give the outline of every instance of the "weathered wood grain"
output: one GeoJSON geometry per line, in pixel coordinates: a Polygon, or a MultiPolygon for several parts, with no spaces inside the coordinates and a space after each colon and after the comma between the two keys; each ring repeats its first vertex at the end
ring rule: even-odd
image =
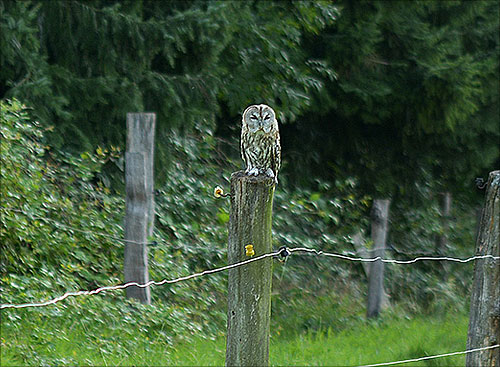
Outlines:
{"type": "MultiPolygon", "coordinates": [[[[385,255],[386,241],[388,229],[388,222],[390,199],[374,199],[372,209],[372,222],[371,233],[374,244],[374,250],[372,253],[373,257],[377,257],[384,258],[385,255]]],[[[384,263],[379,260],[370,264],[368,288],[367,311],[367,317],[372,318],[378,316],[382,305],[382,299],[384,292],[384,263]]]]}
{"type": "MultiPolygon", "coordinates": [[[[272,258],[266,259],[233,269],[229,270],[228,295],[228,321],[226,359],[226,366],[269,366],[269,344],[271,296],[272,258]]],[[[250,258],[246,255],[245,246],[252,244],[256,256],[272,251],[272,210],[274,191],[274,179],[260,176],[256,177],[247,176],[241,171],[233,174],[231,178],[231,202],[228,245],[228,259],[230,264],[250,258]]]]}
{"type": "MultiPolygon", "coordinates": [[[[149,282],[147,240],[152,235],[154,226],[154,200],[153,191],[154,187],[153,174],[154,148],[155,114],[151,113],[128,113],[127,118],[127,144],[125,172],[126,194],[125,238],[124,261],[124,282],[135,282],[142,284],[149,282]]],[[[142,288],[133,286],[126,289],[126,298],[134,298],[145,304],[151,304],[150,288],[142,288]]]]}
{"type": "MultiPolygon", "coordinates": [[[[498,260],[488,259],[479,259],[475,264],[473,285],[471,298],[469,326],[468,330],[467,349],[486,347],[500,344],[500,265],[498,260]]],[[[489,176],[485,201],[481,218],[479,232],[476,242],[476,255],[487,255],[500,256],[500,171],[492,171],[489,176]]],[[[466,354],[466,366],[500,367],[500,348],[496,348],[479,352],[466,354]]]]}

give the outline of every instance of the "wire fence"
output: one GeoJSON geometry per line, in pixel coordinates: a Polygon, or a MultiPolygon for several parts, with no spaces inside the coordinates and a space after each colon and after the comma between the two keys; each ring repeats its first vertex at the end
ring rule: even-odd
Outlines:
{"type": "MultiPolygon", "coordinates": [[[[405,261],[400,261],[389,259],[383,259],[379,257],[371,258],[359,258],[342,255],[309,248],[289,248],[283,247],[277,251],[264,254],[250,259],[225,266],[196,273],[170,280],[166,279],[159,281],[152,281],[142,284],[135,282],[131,282],[114,286],[107,286],[88,291],[68,292],[61,296],[44,302],[19,304],[4,304],[0,305],[0,309],[16,308],[41,307],[52,305],[64,300],[70,297],[88,295],[94,295],[108,291],[121,290],[131,286],[135,286],[143,288],[153,286],[160,286],[166,284],[173,284],[203,276],[213,274],[242,266],[271,257],[285,258],[291,254],[297,254],[301,253],[310,254],[318,256],[325,256],[337,258],[350,261],[364,261],[368,262],[381,261],[393,264],[412,264],[418,261],[426,261],[430,260],[445,261],[456,261],[462,263],[480,259],[488,259],[499,260],[500,257],[491,255],[474,256],[466,259],[459,259],[447,257],[420,257],[405,261]]],[[[498,344],[497,345],[435,355],[403,360],[364,365],[359,367],[370,367],[387,366],[421,361],[471,353],[495,349],[500,347],[498,344]]]]}
{"type": "Polygon", "coordinates": [[[380,257],[368,258],[364,258],[347,256],[335,253],[325,252],[320,250],[302,247],[298,248],[291,248],[283,247],[277,251],[268,253],[246,260],[221,267],[207,270],[174,279],[164,279],[160,281],[156,281],[152,280],[143,284],[133,282],[112,286],[106,286],[91,290],[72,292],[68,292],[63,295],[47,301],[35,303],[13,304],[0,304],[0,309],[15,308],[40,307],[52,305],[69,297],[98,294],[105,291],[121,290],[133,286],[144,288],[152,286],[160,286],[166,284],[172,284],[188,280],[207,275],[213,274],[242,266],[271,257],[286,259],[290,254],[299,253],[337,258],[349,261],[370,262],[381,261],[387,263],[405,265],[416,263],[418,261],[451,261],[465,263],[475,260],[486,259],[499,260],[500,256],[486,255],[479,255],[464,259],[453,258],[449,257],[419,257],[409,260],[403,260],[385,259],[380,257]]]}
{"type": "Polygon", "coordinates": [[[341,254],[325,252],[324,251],[310,248],[300,247],[302,248],[296,248],[288,249],[291,253],[296,252],[306,252],[312,254],[320,256],[324,256],[337,258],[350,261],[367,262],[373,262],[380,261],[385,263],[394,264],[398,264],[402,265],[411,264],[421,261],[449,261],[454,262],[465,263],[476,260],[481,259],[491,259],[496,260],[500,259],[500,256],[495,256],[490,254],[484,255],[478,255],[463,259],[444,256],[433,257],[429,256],[424,256],[418,257],[408,260],[403,260],[389,259],[383,258],[379,256],[371,258],[354,257],[341,254]]]}
{"type": "Polygon", "coordinates": [[[206,275],[213,274],[238,267],[270,257],[279,255],[279,252],[270,252],[257,257],[225,266],[196,273],[170,280],[166,279],[159,281],[154,281],[154,280],[141,284],[134,282],[129,282],[124,284],[113,286],[107,286],[88,291],[67,292],[61,296],[44,302],[19,304],[1,304],[0,309],[11,308],[41,307],[51,305],[61,301],[69,297],[98,294],[104,291],[108,291],[121,290],[133,286],[144,288],[152,286],[160,286],[166,284],[172,284],[192,279],[206,275]]]}
{"type": "MultiPolygon", "coordinates": [[[[141,288],[177,283],[233,269],[266,259],[271,258],[285,259],[290,255],[305,255],[329,257],[347,261],[372,263],[378,261],[389,264],[400,265],[408,265],[423,261],[447,261],[461,263],[466,263],[478,260],[493,260],[498,261],[500,257],[489,254],[472,256],[464,259],[445,256],[420,256],[405,260],[389,259],[378,256],[368,258],[328,252],[312,248],[302,247],[291,248],[283,247],[277,251],[271,252],[232,264],[172,279],[164,279],[160,281],[150,281],[143,284],[132,282],[111,286],[105,286],[90,290],[68,292],[58,297],[45,301],[32,303],[12,304],[0,304],[0,310],[44,307],[54,305],[70,297],[97,295],[101,293],[125,289],[134,286],[141,288]]],[[[0,208],[0,210],[19,213],[46,223],[51,223],[58,228],[64,229],[94,236],[98,236],[123,243],[130,243],[142,245],[151,243],[133,241],[111,235],[102,231],[88,230],[77,228],[61,223],[56,220],[13,208],[0,208]]],[[[363,365],[359,367],[376,367],[418,362],[422,361],[497,349],[500,345],[495,345],[472,349],[403,360],[363,365]]],[[[390,246],[385,249],[397,252],[398,254],[409,255],[390,246]]],[[[365,249],[366,253],[371,253],[378,249],[365,249]]]]}
{"type": "MultiPolygon", "coordinates": [[[[271,257],[282,259],[286,259],[289,255],[309,255],[330,257],[353,262],[373,262],[380,261],[384,263],[399,265],[407,265],[422,261],[447,261],[461,263],[466,263],[481,259],[500,260],[500,256],[496,256],[489,254],[472,256],[464,259],[445,256],[421,256],[406,260],[400,260],[383,258],[379,256],[367,258],[328,252],[312,248],[303,247],[289,248],[283,246],[279,250],[265,254],[232,264],[217,268],[210,269],[173,279],[165,279],[158,281],[153,280],[143,284],[133,282],[112,286],[107,286],[101,287],[91,290],[68,292],[58,297],[45,301],[32,303],[12,304],[0,304],[0,310],[42,307],[53,305],[70,297],[97,295],[102,292],[122,290],[132,286],[143,288],[168,284],[172,284],[196,278],[229,270],[271,257]]],[[[52,219],[35,215],[18,209],[8,208],[0,208],[5,211],[9,211],[23,214],[35,219],[52,223],[58,227],[91,235],[98,235],[115,241],[119,241],[124,243],[147,244],[151,244],[140,242],[132,241],[110,235],[106,233],[92,230],[84,230],[60,223],[61,222],[52,219]]],[[[497,345],[435,355],[403,360],[364,365],[359,367],[370,367],[387,366],[415,362],[452,356],[461,355],[499,348],[499,343],[497,345]]]]}

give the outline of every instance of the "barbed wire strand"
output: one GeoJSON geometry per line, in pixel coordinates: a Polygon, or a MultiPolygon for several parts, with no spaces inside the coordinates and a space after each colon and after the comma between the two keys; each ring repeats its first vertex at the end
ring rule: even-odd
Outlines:
{"type": "Polygon", "coordinates": [[[417,257],[413,259],[407,260],[386,259],[379,256],[372,258],[368,258],[354,257],[335,253],[323,252],[325,251],[309,248],[302,247],[300,248],[295,248],[287,249],[290,253],[299,252],[305,252],[314,254],[320,256],[324,256],[338,258],[350,261],[366,262],[370,262],[381,261],[385,263],[400,264],[411,264],[420,261],[450,261],[462,263],[466,263],[474,260],[483,259],[489,258],[495,260],[499,260],[500,256],[494,256],[490,254],[484,255],[478,255],[464,259],[455,258],[443,256],[439,257],[433,257],[427,256],[417,257]]]}
{"type": "Polygon", "coordinates": [[[152,280],[143,284],[140,284],[136,282],[129,282],[124,284],[113,286],[105,286],[93,290],[87,291],[68,292],[61,296],[45,302],[36,303],[14,304],[0,304],[0,309],[13,308],[41,307],[51,305],[73,296],[88,295],[94,295],[104,291],[110,291],[124,289],[133,286],[144,288],[152,286],[160,286],[166,284],[172,284],[183,281],[231,269],[270,257],[279,255],[279,251],[268,253],[246,260],[222,267],[213,269],[211,269],[170,280],[164,279],[161,281],[156,281],[152,280]]]}
{"type": "Polygon", "coordinates": [[[57,303],[71,296],[92,295],[105,291],[118,290],[127,288],[131,286],[136,286],[142,288],[148,287],[154,285],[159,286],[165,284],[173,284],[182,281],[227,270],[244,265],[270,257],[286,254],[291,254],[297,252],[305,252],[320,256],[327,256],[352,261],[372,262],[380,260],[384,262],[396,264],[411,264],[418,261],[431,260],[440,260],[455,261],[465,263],[473,260],[490,258],[496,260],[500,259],[500,257],[496,257],[491,255],[484,255],[476,256],[466,259],[460,259],[444,257],[437,258],[429,257],[422,257],[409,260],[402,260],[384,259],[379,257],[371,258],[357,258],[334,253],[330,253],[319,250],[308,248],[288,248],[284,247],[277,251],[264,254],[254,258],[218,268],[206,270],[202,272],[189,275],[170,280],[166,279],[159,281],[153,280],[143,284],[135,282],[129,282],[121,285],[101,287],[90,291],[86,291],[68,292],[61,296],[45,302],[37,303],[13,304],[0,304],[0,309],[11,308],[41,307],[57,303]]]}
{"type": "Polygon", "coordinates": [[[446,357],[450,356],[466,354],[471,353],[487,350],[498,348],[500,347],[500,343],[495,345],[486,347],[476,348],[464,351],[447,353],[438,355],[428,356],[417,358],[397,361],[372,364],[359,366],[360,367],[370,367],[387,366],[391,365],[407,363],[411,362],[415,362],[432,359],[446,357]]]}

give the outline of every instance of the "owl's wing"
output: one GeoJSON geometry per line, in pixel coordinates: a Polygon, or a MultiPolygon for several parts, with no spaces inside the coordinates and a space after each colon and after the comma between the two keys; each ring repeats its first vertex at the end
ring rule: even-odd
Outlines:
{"type": "Polygon", "coordinates": [[[280,136],[277,132],[276,137],[276,138],[273,149],[273,156],[271,161],[272,169],[274,173],[276,178],[277,178],[279,169],[280,169],[281,165],[281,155],[280,136]]]}
{"type": "Polygon", "coordinates": [[[245,150],[244,137],[244,133],[242,132],[240,140],[240,153],[242,158],[246,165],[245,152],[244,154],[245,150]]]}
{"type": "Polygon", "coordinates": [[[245,163],[245,168],[247,172],[251,167],[251,160],[249,156],[249,140],[248,131],[247,131],[243,129],[242,132],[241,136],[240,149],[241,156],[243,160],[245,163]]]}

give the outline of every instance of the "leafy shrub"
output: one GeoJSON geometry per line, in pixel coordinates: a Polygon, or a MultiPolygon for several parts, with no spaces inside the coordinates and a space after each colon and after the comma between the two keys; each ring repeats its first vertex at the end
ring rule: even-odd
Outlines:
{"type": "Polygon", "coordinates": [[[83,154],[79,157],[53,152],[44,143],[43,128],[36,122],[30,121],[26,108],[16,101],[1,101],[1,165],[0,176],[2,187],[0,199],[2,203],[0,226],[2,246],[0,269],[3,275],[1,285],[7,289],[3,294],[3,301],[30,300],[41,295],[56,294],[64,290],[79,287],[85,288],[119,282],[121,242],[113,239],[123,236],[119,224],[123,201],[119,196],[108,195],[109,190],[98,177],[104,161],[114,158],[115,153],[106,153],[100,148],[96,154],[83,154]],[[24,278],[41,277],[44,281],[25,289],[21,285],[24,278]],[[12,293],[8,292],[11,284],[18,284],[18,289],[12,293]]]}
{"type": "MultiPolygon", "coordinates": [[[[119,284],[122,277],[123,247],[123,231],[121,225],[124,209],[123,195],[113,194],[106,184],[101,170],[104,164],[119,157],[119,150],[98,148],[95,153],[85,153],[78,157],[53,151],[45,144],[43,127],[30,119],[27,109],[17,101],[1,101],[1,135],[0,176],[1,182],[0,241],[2,248],[0,260],[2,303],[25,303],[51,299],[69,291],[119,284]]],[[[83,297],[66,300],[56,305],[42,308],[19,310],[14,309],[2,311],[2,337],[10,333],[22,339],[15,343],[9,342],[10,337],[1,341],[21,359],[17,363],[49,364],[74,363],[78,359],[57,357],[58,353],[50,348],[51,341],[69,337],[76,323],[81,326],[74,329],[92,336],[81,348],[97,348],[104,352],[114,353],[136,339],[141,334],[153,338],[174,341],[200,331],[207,312],[199,303],[192,301],[185,307],[174,302],[158,303],[147,308],[123,299],[123,294],[115,292],[105,296],[83,297]],[[50,326],[45,323],[48,316],[51,320],[50,326]]],[[[152,272],[155,277],[171,277],[189,271],[188,263],[183,257],[163,256],[153,251],[152,272]]]]}
{"type": "MultiPolygon", "coordinates": [[[[437,195],[439,183],[429,180],[427,186],[417,186],[419,201],[410,203],[399,200],[391,209],[391,218],[389,246],[392,250],[387,255],[400,259],[408,259],[420,256],[445,256],[457,258],[466,258],[474,255],[475,242],[474,235],[476,223],[475,211],[470,203],[462,202],[458,199],[453,201],[452,210],[449,220],[449,229],[445,226],[441,212],[439,196],[437,195]],[[444,234],[448,237],[446,248],[441,249],[437,244],[438,237],[444,234]]],[[[468,298],[474,266],[472,262],[466,264],[442,261],[424,261],[413,264],[410,269],[406,266],[390,266],[386,274],[386,284],[393,301],[405,304],[410,310],[435,314],[440,313],[464,311],[468,298]]]]}
{"type": "MultiPolygon", "coordinates": [[[[48,129],[31,120],[27,109],[17,101],[1,101],[0,212],[1,273],[2,303],[36,302],[58,296],[69,290],[88,289],[120,283],[122,278],[124,194],[112,188],[123,188],[122,178],[116,179],[112,187],[102,167],[122,161],[119,147],[99,148],[93,153],[83,153],[78,157],[53,150],[45,143],[44,132],[48,129]]],[[[22,358],[17,363],[29,361],[39,364],[89,363],[76,357],[50,351],[44,337],[60,344],[79,333],[93,336],[80,346],[81,350],[92,349],[122,357],[140,340],[162,340],[169,345],[192,336],[211,337],[225,333],[227,273],[219,273],[185,282],[153,288],[153,306],[144,306],[124,299],[123,293],[111,292],[101,296],[72,298],[51,307],[2,312],[2,335],[14,335],[16,342],[5,339],[1,341],[22,358]]],[[[224,155],[223,143],[209,129],[182,135],[174,131],[162,137],[162,143],[169,146],[171,165],[156,177],[156,224],[149,250],[150,278],[155,280],[170,279],[226,264],[227,226],[229,219],[229,199],[214,199],[213,192],[215,186],[229,187],[229,175],[241,165],[240,161],[224,155]]],[[[366,287],[366,276],[360,263],[323,257],[293,254],[285,263],[274,262],[272,333],[292,335],[306,330],[341,329],[354,320],[363,318],[366,287]]],[[[360,195],[355,178],[340,179],[332,183],[317,181],[315,187],[290,190],[285,173],[275,193],[273,225],[273,247],[307,247],[337,253],[354,254],[353,235],[368,230],[371,198],[360,195]]],[[[404,311],[461,309],[472,267],[450,267],[444,281],[437,263],[418,263],[408,267],[388,266],[386,284],[393,301],[404,305],[404,311]]],[[[390,242],[403,253],[388,252],[388,256],[409,258],[407,254],[431,250],[436,235],[443,231],[438,208],[431,199],[410,208],[402,201],[395,202],[391,214],[390,242]]],[[[457,256],[469,254],[472,238],[470,208],[457,206],[452,225],[449,253],[457,256]]],[[[430,188],[423,188],[422,197],[429,196],[430,188]]],[[[141,342],[144,350],[149,343],[141,342]]]]}

